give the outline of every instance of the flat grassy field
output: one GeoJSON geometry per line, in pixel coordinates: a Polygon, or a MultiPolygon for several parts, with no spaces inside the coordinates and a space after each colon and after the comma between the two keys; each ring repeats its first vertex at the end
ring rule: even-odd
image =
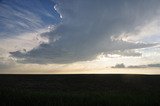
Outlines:
{"type": "Polygon", "coordinates": [[[113,75],[97,74],[92,75],[0,75],[0,106],[30,106],[34,105],[35,106],[113,106],[138,106],[136,105],[143,106],[141,105],[148,106],[160,106],[160,76],[156,75],[157,76],[147,75],[113,75]]]}

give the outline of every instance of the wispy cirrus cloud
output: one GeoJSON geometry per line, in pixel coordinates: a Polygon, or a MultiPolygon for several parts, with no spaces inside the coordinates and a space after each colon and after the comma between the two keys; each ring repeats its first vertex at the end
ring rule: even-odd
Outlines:
{"type": "Polygon", "coordinates": [[[59,20],[59,16],[57,12],[53,9],[50,7],[54,6],[54,3],[50,1],[42,2],[44,1],[26,1],[18,0],[14,1],[10,0],[4,1],[6,0],[2,0],[0,4],[0,27],[0,34],[1,38],[11,37],[15,36],[20,35],[23,33],[32,32],[44,27],[49,26],[47,25],[52,25],[58,22],[59,20]]]}

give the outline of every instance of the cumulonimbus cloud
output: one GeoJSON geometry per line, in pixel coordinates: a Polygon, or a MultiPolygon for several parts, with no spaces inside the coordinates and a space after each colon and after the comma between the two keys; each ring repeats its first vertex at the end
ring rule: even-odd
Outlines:
{"type": "Polygon", "coordinates": [[[125,50],[143,48],[153,46],[156,44],[151,44],[139,43],[129,42],[121,40],[112,40],[111,37],[114,36],[118,36],[125,32],[129,32],[133,31],[136,26],[143,24],[148,21],[151,21],[155,16],[159,15],[158,13],[160,1],[156,0],[153,2],[150,0],[142,1],[136,0],[132,1],[126,0],[117,0],[119,1],[111,0],[80,0],[57,0],[56,3],[56,7],[58,11],[61,15],[62,21],[59,25],[57,25],[55,29],[42,35],[48,37],[50,42],[47,44],[44,43],[37,47],[26,53],[21,53],[20,51],[10,52],[11,56],[17,58],[19,62],[26,63],[38,63],[42,64],[51,63],[70,63],[80,61],[93,60],[99,53],[105,53],[117,50],[125,50]]]}

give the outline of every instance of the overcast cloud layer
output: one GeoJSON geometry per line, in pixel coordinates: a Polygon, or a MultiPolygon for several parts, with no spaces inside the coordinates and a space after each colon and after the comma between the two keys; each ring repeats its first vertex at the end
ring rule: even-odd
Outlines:
{"type": "Polygon", "coordinates": [[[134,32],[138,25],[139,26],[144,25],[151,22],[156,19],[159,15],[160,11],[159,10],[160,0],[154,0],[154,2],[150,0],[93,0],[58,0],[54,3],[56,4],[55,10],[61,15],[62,21],[57,25],[55,25],[55,29],[49,32],[40,35],[49,38],[49,43],[45,43],[41,44],[37,47],[27,52],[16,51],[10,53],[12,57],[17,58],[17,62],[28,63],[37,63],[41,64],[54,63],[70,63],[80,61],[85,61],[95,59],[98,54],[111,52],[117,50],[122,50],[122,51],[126,50],[142,48],[150,47],[156,45],[154,44],[141,43],[125,41],[122,39],[115,39],[123,33],[130,33],[134,32]]]}

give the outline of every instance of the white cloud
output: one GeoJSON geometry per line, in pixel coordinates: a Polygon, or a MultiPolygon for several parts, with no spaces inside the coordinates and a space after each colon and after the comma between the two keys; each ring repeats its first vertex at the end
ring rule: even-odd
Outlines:
{"type": "Polygon", "coordinates": [[[121,56],[128,57],[132,56],[133,57],[141,57],[142,55],[142,53],[135,50],[116,50],[118,51],[114,51],[108,54],[109,57],[111,57],[115,55],[116,57],[116,54],[119,58],[121,56]]]}
{"type": "Polygon", "coordinates": [[[120,40],[134,42],[138,42],[136,41],[141,42],[160,42],[160,19],[159,21],[160,13],[159,16],[153,17],[155,18],[151,21],[147,22],[145,22],[145,24],[137,26],[134,30],[128,33],[129,32],[125,32],[118,36],[112,36],[111,39],[116,40],[120,40]]]}
{"type": "MultiPolygon", "coordinates": [[[[0,69],[9,68],[13,68],[16,64],[17,59],[12,57],[10,57],[10,52],[17,51],[17,50],[21,52],[21,53],[25,53],[33,49],[34,48],[38,47],[40,44],[45,43],[49,43],[48,37],[47,39],[45,36],[41,36],[41,34],[45,33],[51,30],[53,30],[53,28],[51,27],[48,28],[40,29],[35,32],[24,33],[21,35],[16,36],[7,38],[4,38],[0,39],[0,69]]],[[[23,60],[22,58],[21,60],[23,60]]]]}
{"type": "Polygon", "coordinates": [[[8,52],[20,50],[26,49],[26,51],[29,51],[38,46],[42,43],[46,43],[50,42],[48,40],[48,38],[44,37],[41,36],[41,34],[49,31],[49,29],[47,28],[43,29],[40,29],[35,32],[24,33],[20,35],[12,37],[6,38],[2,38],[0,41],[0,49],[3,49],[8,52]]]}

